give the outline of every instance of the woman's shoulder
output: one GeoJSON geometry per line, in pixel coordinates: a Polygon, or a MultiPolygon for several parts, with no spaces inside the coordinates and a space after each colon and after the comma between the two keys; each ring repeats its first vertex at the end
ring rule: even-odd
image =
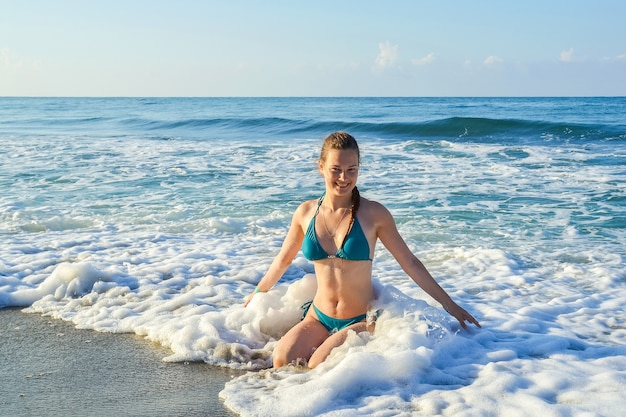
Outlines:
{"type": "Polygon", "coordinates": [[[373,215],[385,215],[389,213],[388,209],[380,202],[361,197],[361,201],[359,210],[363,210],[363,211],[373,215]]]}
{"type": "Polygon", "coordinates": [[[312,200],[308,200],[301,203],[297,208],[294,214],[295,216],[304,217],[312,217],[318,203],[318,199],[314,199],[312,200]]]}
{"type": "Polygon", "coordinates": [[[307,200],[303,202],[298,206],[298,210],[309,210],[318,206],[319,199],[313,199],[311,200],[307,200]]]}
{"type": "Polygon", "coordinates": [[[387,208],[381,203],[377,201],[366,199],[362,197],[359,209],[359,216],[365,223],[373,225],[377,227],[383,227],[389,224],[389,222],[393,222],[393,217],[387,208]]]}

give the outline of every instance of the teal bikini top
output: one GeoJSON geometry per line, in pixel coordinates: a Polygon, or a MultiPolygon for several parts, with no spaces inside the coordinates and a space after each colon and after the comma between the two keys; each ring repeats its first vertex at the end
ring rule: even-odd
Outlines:
{"type": "Polygon", "coordinates": [[[319,199],[316,211],[308,227],[302,243],[302,252],[306,259],[313,261],[331,258],[340,258],[345,260],[360,261],[371,261],[369,244],[360,224],[357,217],[355,218],[348,233],[344,239],[342,244],[335,254],[329,255],[322,247],[318,240],[315,230],[315,223],[324,195],[319,199]]]}

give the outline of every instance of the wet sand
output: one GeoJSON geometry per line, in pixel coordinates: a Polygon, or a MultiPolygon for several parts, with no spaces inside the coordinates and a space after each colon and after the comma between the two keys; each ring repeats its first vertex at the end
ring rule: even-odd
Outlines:
{"type": "Polygon", "coordinates": [[[71,323],[22,312],[18,309],[1,309],[0,314],[0,414],[13,417],[30,416],[99,416],[200,416],[223,417],[236,415],[224,407],[218,396],[227,381],[241,373],[235,371],[213,367],[203,363],[165,363],[160,360],[170,353],[167,349],[134,335],[101,333],[73,328],[71,323]]]}

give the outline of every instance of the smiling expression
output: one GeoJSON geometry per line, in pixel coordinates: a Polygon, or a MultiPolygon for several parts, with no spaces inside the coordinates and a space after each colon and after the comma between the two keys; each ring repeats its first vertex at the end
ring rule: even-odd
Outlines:
{"type": "Polygon", "coordinates": [[[319,160],[319,166],[320,172],[325,180],[327,192],[333,192],[339,195],[350,195],[353,189],[356,185],[359,168],[359,157],[357,151],[353,149],[337,150],[339,149],[332,149],[327,152],[325,161],[319,160]]]}

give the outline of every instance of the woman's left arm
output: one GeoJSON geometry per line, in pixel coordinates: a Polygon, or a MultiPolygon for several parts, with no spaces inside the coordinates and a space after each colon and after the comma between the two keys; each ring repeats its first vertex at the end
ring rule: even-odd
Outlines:
{"type": "Polygon", "coordinates": [[[472,323],[478,327],[481,327],[478,321],[464,309],[454,302],[444,289],[437,283],[420,260],[413,254],[399,233],[392,215],[385,207],[378,203],[374,203],[374,207],[376,223],[377,235],[381,242],[394,257],[399,264],[409,277],[427,293],[443,306],[446,311],[458,320],[462,327],[466,328],[466,322],[472,323]]]}

